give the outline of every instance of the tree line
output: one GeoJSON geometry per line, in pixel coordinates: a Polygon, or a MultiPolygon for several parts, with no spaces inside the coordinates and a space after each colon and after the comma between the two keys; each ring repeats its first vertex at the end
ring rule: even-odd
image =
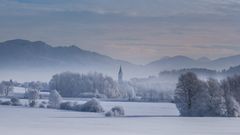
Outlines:
{"type": "Polygon", "coordinates": [[[215,79],[211,78],[206,81],[200,80],[197,75],[191,72],[183,74],[179,77],[179,80],[176,87],[174,99],[177,107],[179,111],[182,116],[213,116],[234,117],[240,117],[240,76],[236,75],[219,81],[215,79]]]}
{"type": "Polygon", "coordinates": [[[109,98],[112,98],[120,96],[121,94],[118,88],[117,89],[117,84],[111,77],[105,76],[99,73],[90,73],[85,75],[83,74],[73,73],[69,72],[65,72],[63,73],[54,75],[50,81],[49,84],[50,89],[54,90],[54,89],[58,91],[63,97],[80,97],[89,94],[94,94],[97,96],[105,96],[109,98]]]}

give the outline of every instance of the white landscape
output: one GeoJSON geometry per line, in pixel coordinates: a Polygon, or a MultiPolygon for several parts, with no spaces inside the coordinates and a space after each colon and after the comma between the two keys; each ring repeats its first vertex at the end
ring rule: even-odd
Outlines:
{"type": "Polygon", "coordinates": [[[240,0],[0,0],[0,135],[240,135],[240,7],[240,0]]]}
{"type": "Polygon", "coordinates": [[[49,109],[30,108],[20,107],[0,106],[0,119],[1,117],[0,128],[1,134],[6,135],[68,135],[94,135],[98,134],[103,135],[240,135],[239,123],[240,125],[240,119],[236,118],[204,117],[179,117],[179,114],[174,104],[168,103],[140,103],[118,102],[101,102],[105,110],[108,110],[111,106],[120,105],[124,106],[126,113],[125,117],[113,118],[106,117],[101,113],[89,113],[68,111],[49,109]]]}

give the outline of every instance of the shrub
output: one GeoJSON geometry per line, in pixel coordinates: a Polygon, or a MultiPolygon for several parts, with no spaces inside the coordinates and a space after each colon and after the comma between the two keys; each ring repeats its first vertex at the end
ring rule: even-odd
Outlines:
{"type": "Polygon", "coordinates": [[[0,104],[3,105],[11,105],[11,101],[4,101],[0,104]]]}
{"type": "Polygon", "coordinates": [[[45,101],[40,102],[45,105],[48,103],[45,101]]]}
{"type": "Polygon", "coordinates": [[[46,108],[46,105],[42,103],[39,105],[39,108],[46,108]]]}
{"type": "Polygon", "coordinates": [[[105,114],[105,116],[110,117],[117,117],[124,116],[125,115],[125,111],[124,111],[123,107],[119,106],[115,106],[117,107],[114,107],[109,111],[105,114]]]}
{"type": "Polygon", "coordinates": [[[11,97],[11,102],[13,106],[21,106],[20,100],[17,98],[13,97],[12,99],[11,97]]]}
{"type": "Polygon", "coordinates": [[[30,107],[35,107],[37,103],[35,102],[37,101],[33,101],[29,102],[29,104],[30,107]]]}
{"type": "Polygon", "coordinates": [[[69,102],[65,102],[60,104],[60,109],[67,110],[72,110],[82,112],[104,112],[104,111],[98,100],[94,99],[93,99],[89,101],[84,104],[73,103],[69,102]]]}
{"type": "Polygon", "coordinates": [[[95,98],[91,100],[80,106],[80,110],[84,112],[104,112],[103,108],[100,104],[100,102],[96,99],[95,98]]]}
{"type": "Polygon", "coordinates": [[[113,117],[114,115],[112,111],[111,110],[106,113],[105,114],[106,117],[113,117]]]}
{"type": "Polygon", "coordinates": [[[76,111],[80,111],[81,113],[82,109],[82,105],[80,104],[74,104],[72,108],[72,110],[76,111]]]}
{"type": "Polygon", "coordinates": [[[73,106],[71,102],[64,102],[60,104],[60,109],[65,110],[72,110],[73,108],[73,106]]]}
{"type": "Polygon", "coordinates": [[[28,98],[29,102],[29,106],[31,107],[35,107],[37,103],[37,99],[39,99],[39,91],[34,89],[28,89],[28,91],[26,91],[25,96],[28,98]]]}

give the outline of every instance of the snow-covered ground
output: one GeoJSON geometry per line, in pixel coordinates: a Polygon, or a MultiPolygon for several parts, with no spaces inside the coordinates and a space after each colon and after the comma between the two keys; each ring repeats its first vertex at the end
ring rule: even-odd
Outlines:
{"type": "Polygon", "coordinates": [[[102,104],[107,111],[111,106],[119,105],[124,106],[127,116],[120,118],[108,118],[104,117],[104,114],[94,113],[87,113],[67,111],[48,109],[28,108],[22,107],[0,106],[0,134],[3,135],[240,135],[240,119],[236,118],[198,118],[178,117],[178,112],[176,109],[174,104],[162,103],[138,103],[116,102],[102,102],[102,104]]]}

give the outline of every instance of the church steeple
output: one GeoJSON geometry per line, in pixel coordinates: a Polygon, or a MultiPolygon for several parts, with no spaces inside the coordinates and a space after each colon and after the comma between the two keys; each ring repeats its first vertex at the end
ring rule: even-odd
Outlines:
{"type": "Polygon", "coordinates": [[[122,68],[121,65],[118,73],[118,83],[122,83],[123,81],[123,75],[122,68]]]}

